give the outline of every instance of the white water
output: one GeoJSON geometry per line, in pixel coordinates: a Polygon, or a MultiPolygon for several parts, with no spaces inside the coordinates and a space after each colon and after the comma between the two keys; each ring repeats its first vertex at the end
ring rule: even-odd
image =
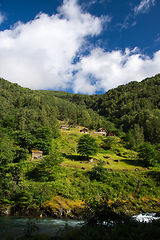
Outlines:
{"type": "MultiPolygon", "coordinates": [[[[5,240],[9,237],[16,237],[23,236],[24,234],[24,230],[25,230],[27,226],[28,218],[24,217],[6,216],[0,216],[0,240],[5,240]]],[[[82,226],[80,225],[84,222],[83,221],[69,220],[65,220],[49,218],[37,218],[31,220],[36,223],[39,228],[39,233],[45,233],[51,236],[54,236],[54,234],[59,232],[60,230],[64,228],[67,223],[70,226],[82,226]]],[[[142,222],[149,222],[153,220],[160,219],[160,217],[155,217],[155,213],[148,213],[144,214],[140,214],[136,216],[133,216],[137,221],[142,222]]]]}
{"type": "Polygon", "coordinates": [[[151,220],[155,220],[160,219],[160,217],[156,217],[156,215],[155,217],[156,213],[147,213],[145,214],[140,214],[136,216],[133,216],[133,218],[140,222],[148,222],[146,223],[153,221],[151,220]]]}

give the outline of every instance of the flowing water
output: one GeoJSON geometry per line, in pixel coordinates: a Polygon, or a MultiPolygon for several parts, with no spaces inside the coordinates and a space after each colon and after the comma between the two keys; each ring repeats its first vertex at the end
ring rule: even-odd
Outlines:
{"type": "MultiPolygon", "coordinates": [[[[25,217],[21,217],[17,216],[18,217],[12,216],[0,216],[0,240],[5,240],[9,237],[18,237],[23,236],[26,230],[29,223],[29,219],[25,217]]],[[[82,226],[80,225],[84,222],[83,221],[69,220],[65,220],[49,218],[31,218],[31,222],[30,229],[34,223],[39,229],[38,233],[44,233],[48,235],[53,236],[63,229],[64,227],[65,229],[66,224],[70,226],[82,226]]],[[[147,213],[145,214],[140,214],[136,216],[132,216],[138,221],[143,222],[148,222],[152,220],[159,219],[160,219],[160,217],[155,217],[155,213],[147,213]]]]}
{"type": "Polygon", "coordinates": [[[156,213],[148,213],[144,214],[140,214],[136,216],[133,216],[133,218],[140,222],[147,222],[147,223],[153,220],[155,220],[160,219],[160,217],[156,217],[156,213]]]}
{"type": "Polygon", "coordinates": [[[28,228],[27,228],[29,225],[30,223],[30,230],[33,226],[35,222],[35,226],[38,226],[38,233],[43,233],[51,236],[55,236],[53,235],[56,234],[64,228],[65,228],[66,224],[70,226],[81,226],[82,221],[71,220],[67,220],[48,218],[33,218],[29,219],[25,217],[21,217],[17,216],[18,217],[12,216],[0,216],[0,240],[5,240],[9,237],[18,237],[23,236],[28,228]]]}

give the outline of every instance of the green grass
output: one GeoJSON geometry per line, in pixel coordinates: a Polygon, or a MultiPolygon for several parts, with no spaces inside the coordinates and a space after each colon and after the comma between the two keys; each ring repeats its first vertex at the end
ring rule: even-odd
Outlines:
{"type": "Polygon", "coordinates": [[[61,130],[61,136],[60,138],[53,141],[54,145],[56,145],[58,149],[63,155],[63,166],[66,167],[74,168],[79,169],[85,168],[84,171],[87,170],[91,170],[93,166],[97,164],[99,160],[101,160],[105,162],[105,163],[104,167],[109,169],[116,170],[126,170],[130,171],[135,170],[135,168],[142,170],[143,168],[140,164],[136,158],[136,152],[129,150],[124,149],[121,145],[121,148],[120,148],[127,157],[123,157],[118,155],[114,152],[114,148],[113,150],[106,150],[102,149],[101,145],[103,140],[106,138],[102,136],[98,136],[97,134],[91,132],[91,135],[95,137],[96,138],[99,145],[99,150],[96,156],[93,156],[93,162],[85,161],[84,162],[77,153],[77,143],[78,139],[82,136],[83,133],[80,133],[80,131],[78,127],[77,128],[73,128],[69,130],[61,130]],[[107,155],[110,158],[106,158],[107,155]],[[120,161],[118,162],[114,161],[116,160],[120,161]]]}

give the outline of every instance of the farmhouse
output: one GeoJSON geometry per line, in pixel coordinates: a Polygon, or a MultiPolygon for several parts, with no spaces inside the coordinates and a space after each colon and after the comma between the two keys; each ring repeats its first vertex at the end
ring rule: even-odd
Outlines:
{"type": "Polygon", "coordinates": [[[99,134],[105,136],[106,136],[106,130],[104,128],[100,128],[100,130],[99,128],[97,132],[95,132],[93,133],[99,134]]]}
{"type": "Polygon", "coordinates": [[[43,155],[43,151],[35,150],[31,150],[32,154],[32,159],[42,159],[43,155]]]}
{"type": "Polygon", "coordinates": [[[99,131],[97,132],[102,132],[106,133],[106,129],[102,128],[101,128],[97,130],[99,131]]]}
{"type": "Polygon", "coordinates": [[[86,128],[84,128],[79,131],[83,133],[88,133],[88,129],[86,128]]]}

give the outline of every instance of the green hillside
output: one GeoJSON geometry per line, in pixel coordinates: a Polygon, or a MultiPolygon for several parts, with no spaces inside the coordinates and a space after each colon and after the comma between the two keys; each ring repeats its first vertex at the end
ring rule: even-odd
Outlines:
{"type": "Polygon", "coordinates": [[[144,136],[145,140],[154,143],[160,142],[160,110],[160,74],[158,74],[154,77],[148,78],[140,82],[131,82],[125,85],[122,85],[114,89],[109,90],[109,91],[102,95],[95,95],[91,96],[85,95],[64,93],[60,92],[52,92],[57,97],[71,101],[80,105],[84,105],[88,108],[90,108],[97,112],[100,116],[104,116],[108,120],[115,124],[116,128],[126,133],[130,132],[133,136],[133,130],[138,127],[143,129],[144,136]]]}
{"type": "MultiPolygon", "coordinates": [[[[27,214],[27,210],[31,214],[58,217],[72,217],[77,218],[83,214],[84,203],[105,199],[115,211],[122,211],[129,214],[141,212],[156,211],[160,210],[160,190],[159,186],[160,172],[160,102],[160,74],[152,78],[146,79],[139,83],[133,82],[109,91],[103,95],[97,95],[91,96],[54,91],[32,90],[11,83],[4,79],[0,79],[0,180],[0,212],[9,211],[14,214],[27,214]],[[78,150],[80,140],[85,134],[79,131],[87,127],[88,134],[95,143],[96,151],[86,155],[78,150]],[[33,149],[43,151],[43,157],[32,156],[33,149]],[[101,127],[106,130],[105,134],[97,132],[101,127]],[[66,126],[67,130],[61,128],[66,126]]],[[[86,150],[90,145],[86,143],[86,150]]]]}

